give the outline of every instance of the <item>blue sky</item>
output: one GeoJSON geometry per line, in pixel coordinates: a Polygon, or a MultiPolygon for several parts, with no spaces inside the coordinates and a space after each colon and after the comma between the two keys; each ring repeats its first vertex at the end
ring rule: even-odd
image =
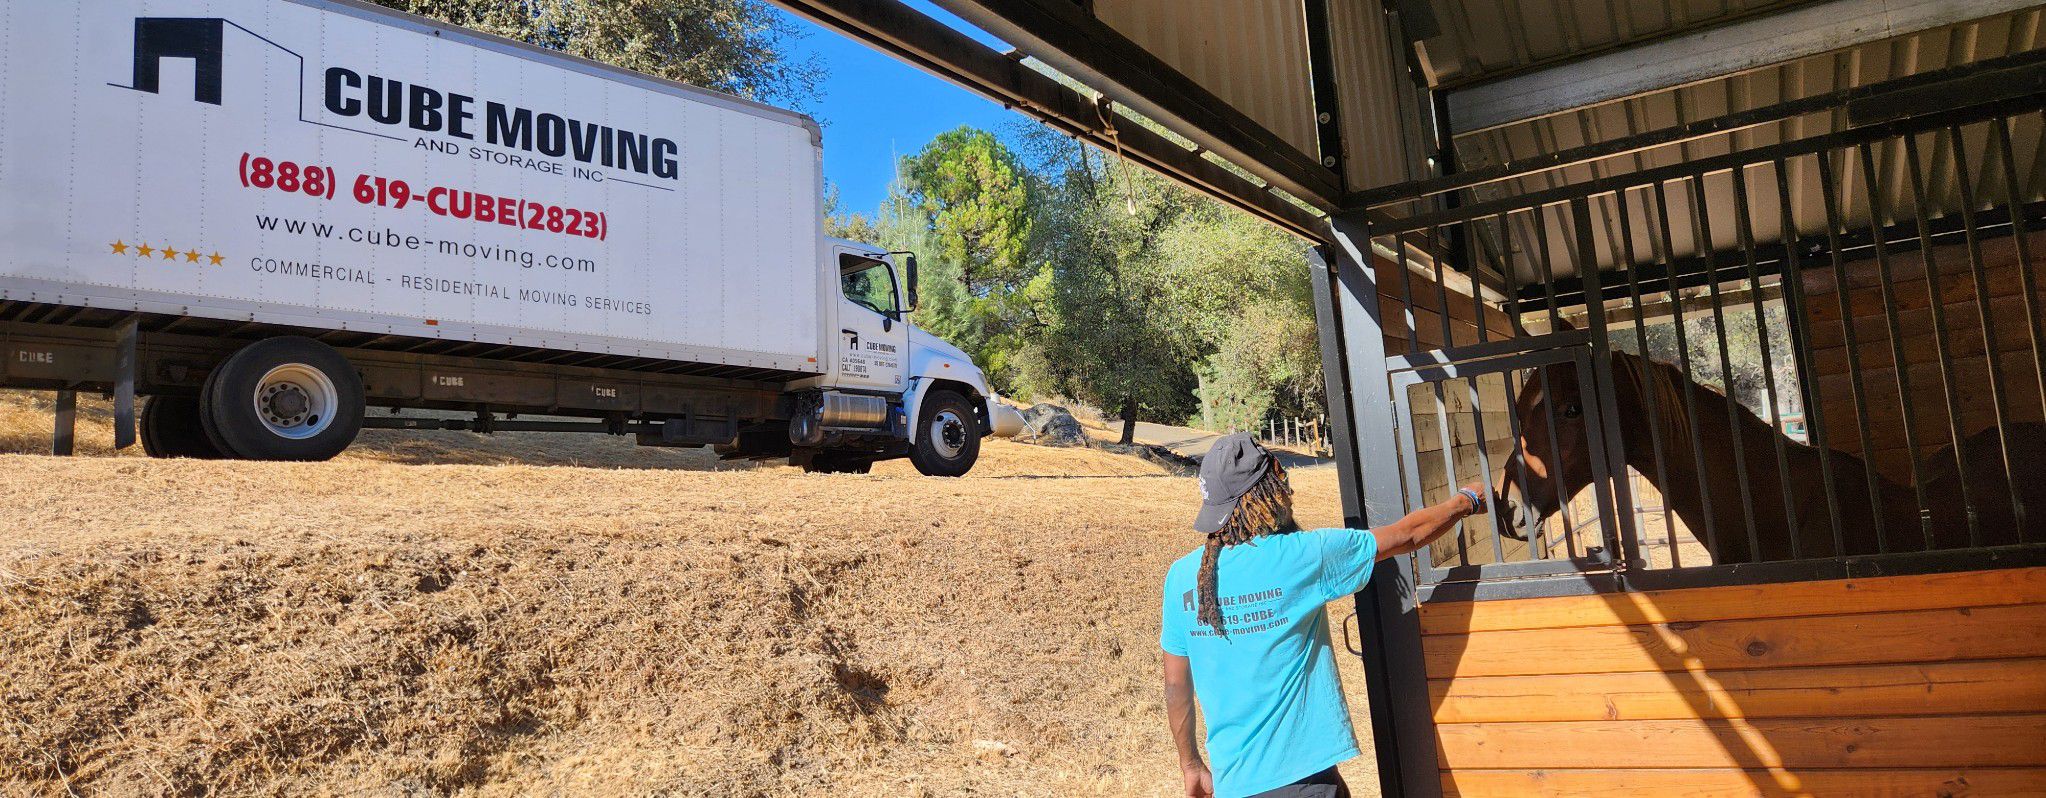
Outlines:
{"type": "MultiPolygon", "coordinates": [[[[805,110],[824,123],[824,170],[826,178],[840,188],[844,210],[871,211],[879,206],[894,175],[891,154],[910,156],[937,134],[966,124],[1004,134],[1013,122],[1027,118],[873,49],[793,15],[788,15],[807,35],[795,44],[793,56],[815,55],[827,74],[821,83],[823,97],[807,104],[805,110]]],[[[924,0],[907,0],[907,4],[1002,51],[1009,47],[924,0]]]]}

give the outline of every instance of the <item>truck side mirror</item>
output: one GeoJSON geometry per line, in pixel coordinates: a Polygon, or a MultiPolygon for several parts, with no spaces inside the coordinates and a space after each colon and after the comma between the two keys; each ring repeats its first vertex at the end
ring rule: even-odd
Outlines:
{"type": "Polygon", "coordinates": [[[907,288],[907,310],[915,311],[920,304],[918,287],[919,283],[917,258],[914,253],[904,253],[905,273],[905,280],[907,288]]]}

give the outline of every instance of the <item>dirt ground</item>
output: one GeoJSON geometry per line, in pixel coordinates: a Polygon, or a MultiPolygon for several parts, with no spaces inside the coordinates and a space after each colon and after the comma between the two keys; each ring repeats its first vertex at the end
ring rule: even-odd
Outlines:
{"type": "MultiPolygon", "coordinates": [[[[869,476],[806,475],[785,466],[731,466],[695,450],[653,450],[598,436],[372,432],[340,460],[319,465],[160,461],[109,451],[104,406],[89,405],[78,458],[48,458],[47,398],[1,393],[0,400],[0,622],[0,795],[742,795],[953,796],[1175,795],[1179,786],[1157,682],[1157,583],[1167,564],[1199,541],[1186,527],[1196,495],[1193,480],[1156,461],[1094,449],[1052,449],[993,440],[969,478],[928,480],[898,461],[869,476]]],[[[1301,518],[1311,526],[1337,522],[1334,471],[1321,468],[1295,471],[1301,518]]],[[[1357,658],[1341,657],[1360,734],[1368,735],[1357,658]]],[[[1343,769],[1363,795],[1375,784],[1368,755],[1343,769]]],[[[1330,605],[1339,646],[1351,609],[1330,605]]]]}

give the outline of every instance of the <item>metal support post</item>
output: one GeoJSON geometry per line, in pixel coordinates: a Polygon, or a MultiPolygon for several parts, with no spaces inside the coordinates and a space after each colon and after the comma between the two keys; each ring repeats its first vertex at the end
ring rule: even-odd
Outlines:
{"type": "MultiPolygon", "coordinates": [[[[1396,423],[1386,371],[1386,353],[1368,232],[1361,217],[1333,218],[1330,238],[1337,243],[1317,250],[1314,288],[1334,446],[1346,524],[1356,528],[1391,521],[1403,515],[1404,498],[1400,484],[1396,423]]],[[[1421,647],[1414,567],[1409,557],[1381,562],[1366,590],[1355,596],[1381,791],[1383,795],[1433,798],[1441,795],[1434,726],[1421,647]]]]}

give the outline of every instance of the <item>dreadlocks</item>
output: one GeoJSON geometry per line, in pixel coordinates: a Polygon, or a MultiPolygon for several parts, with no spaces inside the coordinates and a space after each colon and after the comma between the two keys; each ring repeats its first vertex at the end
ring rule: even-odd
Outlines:
{"type": "Polygon", "coordinates": [[[1248,542],[1260,536],[1298,531],[1291,512],[1292,489],[1284,468],[1273,457],[1266,472],[1251,489],[1240,498],[1236,507],[1220,529],[1208,534],[1197,581],[1199,603],[1197,621],[1213,628],[1217,634],[1226,637],[1224,618],[1219,606],[1216,579],[1219,555],[1223,547],[1248,542]]]}

